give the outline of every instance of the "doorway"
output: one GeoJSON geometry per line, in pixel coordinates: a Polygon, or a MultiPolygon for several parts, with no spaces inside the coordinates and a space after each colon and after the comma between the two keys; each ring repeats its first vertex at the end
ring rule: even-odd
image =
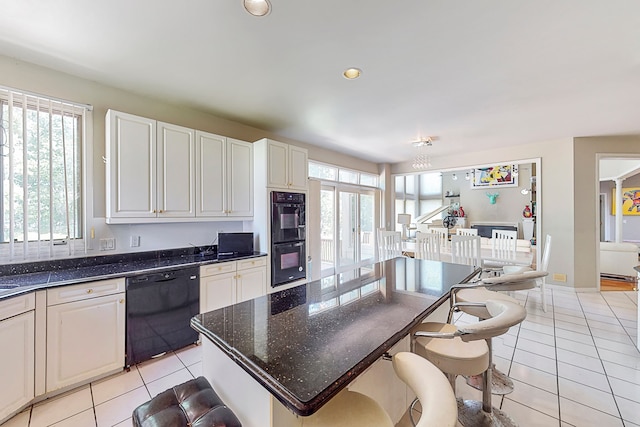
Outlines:
{"type": "Polygon", "coordinates": [[[321,186],[320,197],[321,270],[321,277],[342,272],[364,264],[373,263],[375,255],[375,237],[376,209],[377,199],[374,190],[354,188],[346,186],[325,184],[321,186]]]}

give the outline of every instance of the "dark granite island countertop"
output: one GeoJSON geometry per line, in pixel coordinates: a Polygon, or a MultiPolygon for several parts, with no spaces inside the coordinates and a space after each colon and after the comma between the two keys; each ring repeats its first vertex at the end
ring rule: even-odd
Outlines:
{"type": "Polygon", "coordinates": [[[283,404],[296,414],[304,416],[312,414],[408,334],[411,328],[419,323],[447,299],[452,285],[470,280],[478,271],[470,266],[405,258],[396,258],[346,273],[333,276],[211,312],[200,314],[192,319],[192,326],[203,335],[283,404]]]}

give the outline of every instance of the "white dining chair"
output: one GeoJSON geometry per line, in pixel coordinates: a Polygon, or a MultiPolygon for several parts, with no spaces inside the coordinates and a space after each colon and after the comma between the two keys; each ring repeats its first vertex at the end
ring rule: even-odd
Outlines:
{"type": "Polygon", "coordinates": [[[511,230],[498,230],[494,229],[492,232],[492,238],[491,242],[492,250],[492,258],[509,261],[510,259],[515,261],[517,246],[517,231],[511,230]]]}
{"type": "Polygon", "coordinates": [[[382,261],[402,256],[402,249],[401,232],[397,231],[389,231],[379,228],[377,237],[378,253],[378,260],[382,261]]]}
{"type": "Polygon", "coordinates": [[[492,230],[491,247],[491,258],[484,258],[482,266],[484,270],[495,275],[502,273],[503,267],[509,265],[516,265],[517,247],[517,231],[509,230],[497,230],[492,230]]]}
{"type": "Polygon", "coordinates": [[[447,251],[449,247],[449,230],[445,227],[431,227],[427,230],[431,233],[434,233],[438,235],[440,240],[440,249],[444,251],[447,251]]]}
{"type": "MultiPolygon", "coordinates": [[[[538,266],[537,270],[540,271],[548,272],[548,268],[550,257],[550,253],[552,241],[551,235],[547,234],[545,238],[544,247],[540,266],[538,266]]],[[[546,275],[538,282],[540,287],[541,295],[541,300],[544,312],[547,312],[546,287],[546,275]]]]}
{"type": "Polygon", "coordinates": [[[477,236],[478,234],[478,230],[473,228],[457,228],[456,230],[456,234],[459,235],[468,235],[477,236]]]}
{"type": "Polygon", "coordinates": [[[481,250],[481,236],[453,235],[451,238],[451,255],[452,263],[471,265],[478,267],[482,265],[481,250]]]}
{"type": "Polygon", "coordinates": [[[416,232],[415,253],[415,258],[422,259],[440,261],[440,236],[435,233],[430,233],[416,232]]]}

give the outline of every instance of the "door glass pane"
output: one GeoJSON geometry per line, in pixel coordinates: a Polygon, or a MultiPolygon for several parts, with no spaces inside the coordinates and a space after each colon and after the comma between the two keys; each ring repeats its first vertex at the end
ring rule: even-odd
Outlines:
{"type": "Polygon", "coordinates": [[[339,268],[353,264],[357,261],[357,246],[356,242],[357,230],[357,207],[356,203],[357,197],[356,193],[340,191],[339,196],[339,268]]]}
{"type": "Polygon", "coordinates": [[[336,213],[335,206],[335,188],[323,187],[321,191],[320,202],[321,216],[320,214],[321,244],[321,274],[323,277],[329,274],[333,274],[335,265],[335,220],[336,213]]]}
{"type": "Polygon", "coordinates": [[[369,194],[360,194],[360,242],[361,246],[360,251],[360,261],[373,260],[375,256],[375,228],[373,223],[374,217],[374,198],[373,193],[369,194]]]}

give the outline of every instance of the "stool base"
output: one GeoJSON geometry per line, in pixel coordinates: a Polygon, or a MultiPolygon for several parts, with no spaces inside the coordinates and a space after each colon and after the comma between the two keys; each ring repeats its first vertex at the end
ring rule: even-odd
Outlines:
{"type": "Polygon", "coordinates": [[[511,417],[504,412],[492,406],[492,412],[490,413],[483,411],[481,401],[465,400],[457,399],[458,407],[458,420],[463,426],[470,427],[517,427],[518,425],[511,417]]]}
{"type": "MultiPolygon", "coordinates": [[[[497,395],[505,395],[513,392],[514,388],[513,381],[505,374],[495,368],[494,364],[492,368],[491,389],[491,393],[497,395]]],[[[473,376],[465,377],[468,385],[478,390],[482,391],[482,375],[473,376]]]]}

